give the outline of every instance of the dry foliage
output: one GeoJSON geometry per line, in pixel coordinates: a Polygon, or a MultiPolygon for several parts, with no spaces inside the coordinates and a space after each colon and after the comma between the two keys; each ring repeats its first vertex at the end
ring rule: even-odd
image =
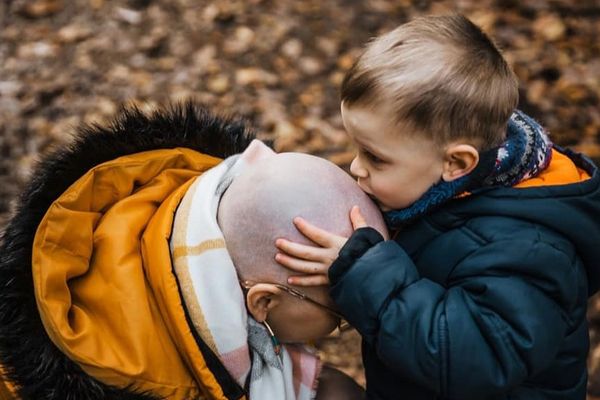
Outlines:
{"type": "MultiPolygon", "coordinates": [[[[541,121],[551,132],[555,142],[574,147],[600,159],[600,73],[600,2],[596,0],[495,0],[432,1],[428,0],[364,1],[336,0],[209,0],[8,0],[0,3],[0,228],[5,221],[11,200],[23,184],[36,157],[48,147],[66,140],[74,125],[101,122],[113,115],[123,104],[134,103],[147,110],[164,103],[193,97],[220,111],[242,115],[256,127],[259,138],[273,140],[277,150],[307,151],[327,158],[345,167],[353,157],[339,117],[338,86],[366,40],[419,14],[459,11],[472,18],[496,39],[521,80],[521,108],[541,121]]],[[[325,359],[343,368],[363,383],[358,335],[352,334],[322,342],[325,359]]],[[[590,392],[600,396],[599,298],[590,300],[590,315],[592,343],[590,392]]]]}

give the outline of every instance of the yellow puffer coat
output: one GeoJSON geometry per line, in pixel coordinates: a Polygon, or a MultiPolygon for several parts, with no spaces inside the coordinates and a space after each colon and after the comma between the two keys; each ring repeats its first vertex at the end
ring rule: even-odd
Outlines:
{"type": "MultiPolygon", "coordinates": [[[[245,399],[243,388],[232,386],[232,381],[214,355],[195,335],[188,321],[176,278],[171,265],[169,242],[175,210],[187,189],[197,176],[219,163],[221,159],[184,147],[146,151],[130,154],[96,165],[73,183],[51,204],[37,228],[32,249],[32,281],[39,315],[48,336],[60,352],[79,366],[83,372],[102,384],[129,392],[145,393],[153,397],[172,399],[245,399]]],[[[6,383],[0,386],[0,399],[16,398],[15,388],[19,383],[6,383]]]]}

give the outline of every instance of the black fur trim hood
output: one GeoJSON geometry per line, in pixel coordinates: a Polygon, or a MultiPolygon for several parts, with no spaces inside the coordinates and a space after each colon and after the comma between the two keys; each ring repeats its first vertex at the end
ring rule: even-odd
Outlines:
{"type": "Polygon", "coordinates": [[[46,333],[39,315],[34,294],[31,266],[32,245],[37,228],[50,205],[75,181],[96,165],[122,156],[150,150],[185,147],[213,156],[223,158],[243,151],[255,136],[239,121],[215,116],[206,109],[191,102],[183,104],[162,109],[148,115],[135,108],[124,109],[111,124],[86,126],[79,129],[71,142],[46,156],[38,163],[18,201],[17,209],[9,221],[0,240],[0,363],[7,378],[19,388],[19,396],[23,399],[79,399],[94,400],[98,399],[147,400],[157,398],[149,393],[137,393],[132,390],[115,388],[104,384],[88,375],[55,346],[46,333]]]}

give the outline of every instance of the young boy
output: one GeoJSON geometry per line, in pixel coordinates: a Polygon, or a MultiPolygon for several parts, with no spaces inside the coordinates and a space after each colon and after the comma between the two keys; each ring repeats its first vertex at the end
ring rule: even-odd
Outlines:
{"type": "Polygon", "coordinates": [[[398,231],[393,240],[386,241],[364,223],[356,206],[349,215],[357,229],[349,239],[331,234],[300,218],[294,220],[297,228],[320,247],[304,246],[282,238],[275,243],[281,251],[275,258],[282,264],[298,272],[313,272],[313,277],[291,277],[289,283],[299,285],[331,284],[331,294],[340,311],[362,335],[368,399],[586,399],[588,337],[586,309],[587,297],[597,291],[600,274],[600,179],[596,167],[585,157],[551,144],[539,124],[515,109],[518,101],[517,80],[493,42],[477,27],[462,15],[418,18],[372,41],[343,81],[341,110],[344,126],[359,150],[350,168],[359,186],[383,208],[389,227],[398,231]]]}

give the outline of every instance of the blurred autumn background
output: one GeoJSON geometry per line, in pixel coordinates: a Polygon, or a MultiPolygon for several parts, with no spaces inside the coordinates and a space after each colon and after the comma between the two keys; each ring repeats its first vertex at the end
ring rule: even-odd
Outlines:
{"type": "MultiPolygon", "coordinates": [[[[255,129],[259,138],[272,140],[277,150],[309,152],[329,159],[345,168],[353,157],[339,116],[338,87],[365,41],[420,14],[458,11],[467,15],[494,37],[519,77],[521,85],[521,108],[546,125],[556,143],[572,146],[600,160],[600,1],[482,0],[438,1],[421,0],[369,1],[333,0],[211,0],[2,0],[0,8],[0,230],[9,214],[14,197],[23,185],[37,157],[51,147],[67,140],[75,125],[107,121],[125,104],[135,104],[145,110],[170,102],[194,98],[221,113],[243,116],[255,129]]],[[[364,384],[358,337],[354,332],[330,337],[319,344],[325,359],[335,364],[364,384]]],[[[590,299],[591,341],[589,399],[600,396],[600,298],[590,299]]]]}

